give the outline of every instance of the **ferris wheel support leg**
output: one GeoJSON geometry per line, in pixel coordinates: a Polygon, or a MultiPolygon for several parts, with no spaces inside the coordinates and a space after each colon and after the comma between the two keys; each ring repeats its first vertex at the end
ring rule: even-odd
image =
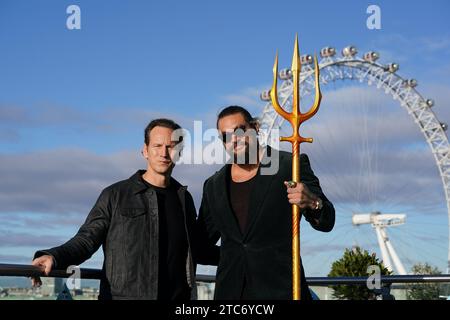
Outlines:
{"type": "Polygon", "coordinates": [[[381,252],[383,263],[386,268],[390,271],[394,271],[393,270],[391,262],[388,251],[386,247],[385,241],[381,232],[381,228],[377,226],[375,226],[375,230],[376,232],[379,245],[381,252]]]}
{"type": "Polygon", "coordinates": [[[406,275],[407,273],[396,252],[386,233],[386,230],[382,229],[381,228],[381,233],[384,239],[385,239],[385,243],[390,256],[392,257],[393,265],[394,263],[395,268],[399,275],[406,275]]]}

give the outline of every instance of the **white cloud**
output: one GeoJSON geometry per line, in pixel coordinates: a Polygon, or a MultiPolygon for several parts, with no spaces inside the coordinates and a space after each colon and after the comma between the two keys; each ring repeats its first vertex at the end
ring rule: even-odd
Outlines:
{"type": "MultiPolygon", "coordinates": [[[[145,164],[138,151],[126,151],[105,155],[100,155],[80,149],[60,149],[56,150],[17,154],[0,155],[0,174],[2,181],[0,188],[0,201],[2,205],[0,213],[21,212],[32,212],[65,214],[72,213],[87,214],[102,189],[115,182],[130,177],[138,169],[145,169],[145,164]]],[[[182,183],[189,185],[197,200],[204,180],[217,170],[220,166],[208,165],[180,165],[175,168],[174,177],[182,183]]]]}
{"type": "Polygon", "coordinates": [[[419,46],[423,47],[424,50],[432,52],[437,52],[435,51],[441,52],[450,53],[450,38],[446,37],[438,36],[440,37],[432,37],[420,38],[420,41],[419,46]]]}
{"type": "Polygon", "coordinates": [[[397,53],[402,57],[411,59],[414,56],[418,56],[422,54],[438,53],[442,53],[446,54],[450,53],[450,39],[444,35],[438,35],[426,37],[410,37],[400,34],[383,34],[371,42],[371,46],[375,49],[380,48],[397,53]]]}
{"type": "Polygon", "coordinates": [[[90,152],[78,149],[60,149],[56,150],[17,154],[6,154],[0,155],[0,174],[2,181],[0,188],[0,197],[2,205],[2,212],[32,212],[57,213],[86,212],[94,202],[101,189],[117,180],[127,178],[139,164],[139,152],[126,152],[105,156],[96,155],[90,152]]]}
{"type": "Polygon", "coordinates": [[[31,245],[39,247],[45,247],[54,246],[55,244],[62,243],[63,239],[59,237],[50,235],[34,235],[26,233],[5,232],[0,235],[0,247],[28,247],[31,245]]]}

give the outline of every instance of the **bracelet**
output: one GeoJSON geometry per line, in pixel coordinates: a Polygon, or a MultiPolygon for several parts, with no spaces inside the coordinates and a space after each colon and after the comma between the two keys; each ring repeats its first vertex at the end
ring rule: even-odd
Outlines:
{"type": "Polygon", "coordinates": [[[319,199],[315,201],[316,206],[315,207],[313,210],[321,210],[323,206],[322,200],[321,198],[317,198],[319,199]]]}

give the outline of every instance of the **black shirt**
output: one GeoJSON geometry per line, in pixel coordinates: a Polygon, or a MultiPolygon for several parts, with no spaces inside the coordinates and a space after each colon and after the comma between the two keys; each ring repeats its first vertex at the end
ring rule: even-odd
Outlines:
{"type": "MultiPolygon", "coordinates": [[[[246,230],[248,218],[249,209],[250,193],[252,189],[254,182],[256,178],[256,175],[250,179],[246,181],[242,182],[236,182],[232,180],[231,173],[231,165],[227,173],[228,184],[229,198],[232,210],[234,213],[239,225],[242,234],[244,234],[246,230]]],[[[244,275],[244,282],[240,297],[241,301],[247,299],[248,295],[247,288],[247,277],[248,276],[244,275]]]]}
{"type": "Polygon", "coordinates": [[[240,229],[242,234],[244,233],[247,225],[249,206],[250,192],[252,188],[253,183],[257,175],[246,181],[242,182],[234,182],[231,177],[231,170],[228,171],[229,187],[229,197],[232,209],[239,224],[240,229]]]}
{"type": "Polygon", "coordinates": [[[158,203],[159,231],[159,265],[158,288],[158,300],[190,300],[190,289],[187,282],[186,273],[186,264],[188,245],[183,212],[181,206],[176,189],[171,185],[165,188],[154,186],[142,179],[147,186],[152,188],[156,191],[158,203]]]}

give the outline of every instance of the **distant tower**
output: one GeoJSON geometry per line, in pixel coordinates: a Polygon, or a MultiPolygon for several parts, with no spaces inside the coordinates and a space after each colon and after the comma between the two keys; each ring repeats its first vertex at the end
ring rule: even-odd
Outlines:
{"type": "Polygon", "coordinates": [[[402,275],[407,275],[406,271],[388,237],[385,229],[388,227],[397,226],[405,223],[406,218],[406,214],[382,214],[379,212],[374,212],[367,214],[353,214],[352,221],[353,225],[370,224],[375,228],[383,262],[387,269],[393,272],[393,264],[395,267],[397,274],[402,275]]]}
{"type": "Polygon", "coordinates": [[[213,284],[209,283],[198,282],[197,285],[198,296],[198,300],[212,300],[213,298],[214,288],[212,288],[213,284]]]}

